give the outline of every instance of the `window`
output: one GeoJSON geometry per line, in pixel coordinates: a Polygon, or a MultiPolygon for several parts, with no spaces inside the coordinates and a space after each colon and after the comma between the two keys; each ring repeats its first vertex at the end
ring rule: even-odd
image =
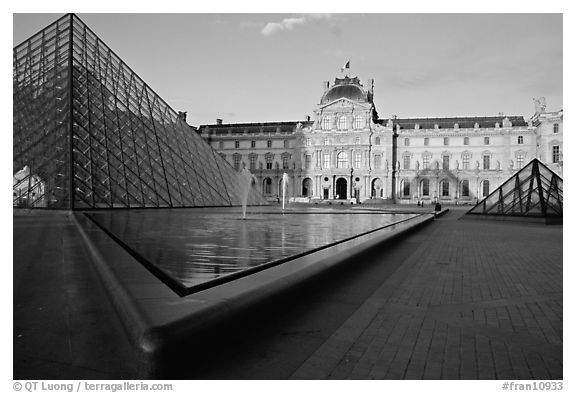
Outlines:
{"type": "Polygon", "coordinates": [[[358,137],[356,137],[354,141],[354,142],[356,145],[360,144],[360,138],[358,137]]]}
{"type": "Polygon", "coordinates": [[[559,163],[560,161],[560,153],[559,146],[557,145],[553,146],[552,147],[552,162],[555,163],[559,163]]]}
{"type": "Polygon", "coordinates": [[[488,180],[484,180],[482,184],[482,196],[485,197],[489,195],[490,184],[488,180]]]}
{"type": "Polygon", "coordinates": [[[255,155],[250,155],[249,158],[249,167],[251,171],[252,171],[256,170],[256,166],[257,156],[255,155]]]}
{"type": "Polygon", "coordinates": [[[427,137],[425,138],[424,139],[424,145],[427,146],[429,145],[429,138],[427,137]]]}
{"type": "Polygon", "coordinates": [[[461,195],[463,197],[469,197],[469,181],[467,180],[463,180],[461,184],[462,184],[461,195]]]}
{"type": "Polygon", "coordinates": [[[524,164],[524,156],[520,155],[519,155],[516,157],[517,161],[517,169],[519,169],[523,168],[524,164]]]}
{"type": "Polygon", "coordinates": [[[446,155],[442,156],[442,166],[443,170],[449,170],[449,155],[446,155]]]}
{"type": "Polygon", "coordinates": [[[402,184],[403,196],[408,197],[410,196],[410,182],[407,180],[403,180],[402,184]]]}
{"type": "Polygon", "coordinates": [[[376,145],[380,145],[380,137],[376,137],[375,140],[374,144],[376,145]]]}
{"type": "Polygon", "coordinates": [[[284,155],[282,158],[282,168],[285,169],[289,169],[289,157],[288,155],[284,155]]]}
{"type": "Polygon", "coordinates": [[[469,137],[464,137],[464,145],[469,145],[469,137]]]}
{"type": "Polygon", "coordinates": [[[236,170],[240,170],[241,155],[237,154],[233,156],[234,165],[234,169],[236,170]]]}
{"type": "Polygon", "coordinates": [[[443,180],[441,184],[441,195],[444,196],[449,196],[449,183],[447,180],[443,180]]]}
{"type": "Polygon", "coordinates": [[[484,145],[489,145],[490,143],[490,138],[488,137],[484,137],[484,145]]]}
{"type": "Polygon", "coordinates": [[[266,169],[271,169],[273,168],[273,164],[272,159],[273,161],[273,157],[271,154],[266,156],[266,169]]]}
{"type": "Polygon", "coordinates": [[[358,115],[354,117],[354,127],[355,129],[359,129],[363,128],[364,124],[363,119],[363,117],[358,115]]]}
{"type": "Polygon", "coordinates": [[[338,129],[343,130],[347,129],[347,117],[345,116],[343,116],[338,119],[338,129]]]}
{"type": "Polygon", "coordinates": [[[324,145],[327,146],[329,145],[329,138],[324,138],[324,145]]]}
{"type": "Polygon", "coordinates": [[[410,169],[410,155],[404,155],[403,160],[404,161],[403,165],[404,169],[410,169]]]}
{"type": "Polygon", "coordinates": [[[423,169],[429,169],[430,161],[431,156],[427,154],[423,156],[423,169]]]}
{"type": "Polygon", "coordinates": [[[443,139],[443,143],[445,146],[449,145],[449,139],[448,137],[444,137],[443,139]]]}
{"type": "Polygon", "coordinates": [[[283,142],[283,146],[285,149],[289,148],[289,142],[288,140],[284,140],[283,142]]]}
{"type": "Polygon", "coordinates": [[[421,184],[422,190],[422,196],[428,196],[430,195],[429,190],[429,183],[430,185],[429,179],[425,178],[426,179],[423,179],[421,184]]]}
{"type": "Polygon", "coordinates": [[[470,155],[468,154],[464,154],[462,157],[463,165],[463,169],[470,169],[470,155]]]}
{"type": "Polygon", "coordinates": [[[361,161],[362,157],[361,152],[355,152],[354,157],[354,167],[357,168],[361,168],[361,161]]]}
{"type": "Polygon", "coordinates": [[[518,136],[517,139],[517,143],[519,144],[523,144],[524,140],[523,142],[523,136],[518,136]]]}
{"type": "Polygon", "coordinates": [[[348,156],[346,152],[339,152],[337,155],[337,168],[344,168],[348,167],[348,156]]]}
{"type": "Polygon", "coordinates": [[[256,146],[256,141],[252,140],[251,143],[251,148],[255,148],[256,146]]]}
{"type": "Polygon", "coordinates": [[[484,155],[483,158],[483,169],[485,170],[489,170],[490,168],[490,156],[488,155],[484,155]]]}
{"type": "Polygon", "coordinates": [[[310,169],[311,165],[312,156],[310,154],[306,154],[305,157],[305,169],[310,169]]]}
{"type": "Polygon", "coordinates": [[[270,148],[272,147],[272,140],[267,140],[267,147],[270,148]]]}
{"type": "Polygon", "coordinates": [[[222,149],[224,148],[224,143],[225,142],[221,141],[219,143],[219,148],[222,149]]]}
{"type": "Polygon", "coordinates": [[[380,169],[382,164],[382,156],[380,155],[375,155],[374,158],[374,168],[376,169],[380,169]]]}
{"type": "Polygon", "coordinates": [[[327,130],[330,129],[330,117],[324,117],[322,120],[322,129],[323,129],[327,130]]]}
{"type": "Polygon", "coordinates": [[[554,123],[553,126],[553,133],[555,134],[559,133],[559,125],[558,123],[554,123]]]}
{"type": "Polygon", "coordinates": [[[264,194],[266,195],[270,195],[272,192],[272,179],[268,178],[264,179],[264,194]]]}
{"type": "Polygon", "coordinates": [[[240,147],[240,143],[237,139],[235,142],[235,148],[239,148],[240,147]]]}
{"type": "Polygon", "coordinates": [[[330,168],[330,153],[326,152],[324,152],[323,155],[323,168],[328,169],[330,168]]]}
{"type": "Polygon", "coordinates": [[[306,138],[305,143],[306,146],[311,146],[311,140],[310,138],[306,138]]]}
{"type": "Polygon", "coordinates": [[[404,141],[404,146],[409,146],[410,144],[409,138],[405,138],[404,141]]]}

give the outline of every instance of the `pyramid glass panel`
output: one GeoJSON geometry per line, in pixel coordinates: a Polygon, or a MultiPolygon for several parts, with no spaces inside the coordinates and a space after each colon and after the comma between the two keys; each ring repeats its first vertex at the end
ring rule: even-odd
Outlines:
{"type": "Polygon", "coordinates": [[[563,213],[562,206],[563,202],[562,191],[563,183],[562,179],[538,160],[534,159],[527,165],[505,182],[501,186],[470,210],[467,214],[472,215],[487,215],[541,217],[562,217],[563,213]]]}
{"type": "MultiPolygon", "coordinates": [[[[223,206],[241,204],[244,178],[213,150],[206,142],[75,15],[66,15],[14,49],[14,157],[14,207],[81,208],[223,206]]],[[[262,196],[253,189],[248,200],[249,205],[266,203],[262,196]]]]}

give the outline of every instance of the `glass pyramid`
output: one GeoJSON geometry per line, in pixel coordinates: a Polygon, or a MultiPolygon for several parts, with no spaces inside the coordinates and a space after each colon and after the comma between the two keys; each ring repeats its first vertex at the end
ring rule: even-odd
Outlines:
{"type": "MultiPolygon", "coordinates": [[[[246,180],[209,146],[206,142],[74,14],[64,16],[13,49],[13,203],[19,207],[42,207],[70,209],[132,207],[183,207],[240,205],[246,180]]],[[[249,195],[248,204],[266,203],[255,189],[249,195]]]]}
{"type": "Polygon", "coordinates": [[[563,214],[563,180],[537,159],[534,159],[469,211],[468,215],[522,216],[528,217],[561,218],[563,214]]]}

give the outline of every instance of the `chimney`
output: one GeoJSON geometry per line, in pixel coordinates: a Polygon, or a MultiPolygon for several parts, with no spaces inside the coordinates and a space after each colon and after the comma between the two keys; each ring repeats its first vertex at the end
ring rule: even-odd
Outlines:
{"type": "Polygon", "coordinates": [[[218,118],[216,120],[216,124],[218,125],[222,125],[222,119],[218,118]]]}
{"type": "Polygon", "coordinates": [[[324,91],[328,90],[330,85],[330,82],[328,81],[324,81],[323,83],[323,87],[324,91]]]}

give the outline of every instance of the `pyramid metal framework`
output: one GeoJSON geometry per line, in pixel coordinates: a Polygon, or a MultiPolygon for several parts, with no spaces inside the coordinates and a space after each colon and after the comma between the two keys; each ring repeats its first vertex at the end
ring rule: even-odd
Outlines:
{"type": "Polygon", "coordinates": [[[522,217],[563,218],[563,180],[555,173],[537,159],[534,159],[469,211],[467,215],[513,216],[522,217]]]}
{"type": "MultiPolygon", "coordinates": [[[[211,148],[203,139],[75,15],[69,13],[13,49],[13,196],[14,206],[72,209],[101,208],[224,206],[239,205],[246,186],[246,179],[211,148]]],[[[248,204],[266,203],[255,189],[250,194],[248,204]]]]}

